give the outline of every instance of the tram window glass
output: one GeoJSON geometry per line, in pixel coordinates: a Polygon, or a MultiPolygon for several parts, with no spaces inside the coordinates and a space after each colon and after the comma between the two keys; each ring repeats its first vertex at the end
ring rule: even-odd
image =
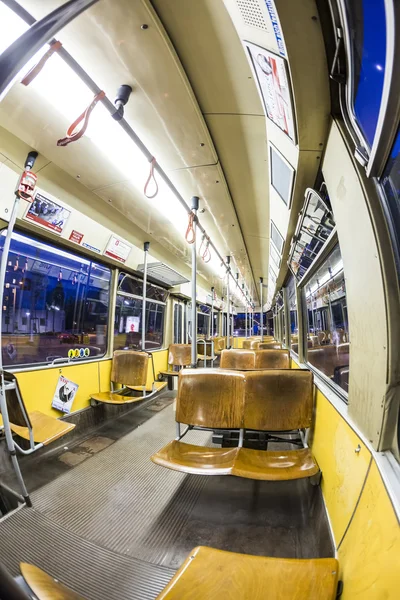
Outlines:
{"type": "MultiPolygon", "coordinates": [[[[108,313],[111,273],[109,268],[31,237],[14,232],[12,237],[5,282],[3,309],[3,331],[2,354],[4,365],[11,367],[25,365],[51,362],[56,359],[70,357],[73,350],[75,360],[103,356],[107,349],[107,335],[108,313]]],[[[0,249],[4,247],[5,230],[0,237],[0,249]]]]}
{"type": "Polygon", "coordinates": [[[347,309],[345,281],[343,267],[339,245],[337,245],[333,251],[306,285],[306,297],[308,320],[307,361],[346,392],[348,392],[349,376],[349,329],[347,309]]]}
{"type": "Polygon", "coordinates": [[[175,303],[174,308],[174,344],[176,344],[183,343],[182,336],[182,305],[177,303],[175,303]]]}
{"type": "Polygon", "coordinates": [[[372,2],[365,0],[346,0],[346,17],[348,22],[350,43],[352,47],[350,54],[352,58],[351,71],[352,79],[349,90],[352,94],[352,100],[354,115],[368,145],[372,147],[376,131],[381,103],[384,83],[386,56],[386,25],[385,0],[376,0],[372,2]]]}
{"type": "Polygon", "coordinates": [[[290,336],[291,348],[297,355],[298,351],[298,320],[297,305],[296,288],[296,284],[295,277],[291,276],[289,280],[287,288],[288,296],[288,306],[290,314],[290,336]]]}
{"type": "Polygon", "coordinates": [[[246,327],[245,318],[246,320],[246,314],[244,313],[238,313],[234,315],[234,327],[233,332],[234,336],[238,336],[240,337],[245,335],[246,327]]]}
{"type": "MultiPolygon", "coordinates": [[[[121,272],[119,280],[114,323],[114,349],[141,349],[142,325],[142,280],[121,272]]],[[[165,301],[158,301],[154,298],[160,298],[164,300],[168,299],[168,291],[153,284],[147,283],[145,327],[146,335],[145,350],[154,350],[162,347],[165,312],[165,301]]]]}
{"type": "Polygon", "coordinates": [[[197,334],[203,336],[208,336],[208,328],[210,317],[208,314],[205,314],[201,312],[197,312],[197,334]]]}
{"type": "Polygon", "coordinates": [[[395,236],[395,242],[397,246],[397,251],[400,252],[400,126],[396,137],[382,177],[382,183],[388,202],[388,204],[394,227],[392,228],[395,236]]]}
{"type": "Polygon", "coordinates": [[[279,253],[280,254],[282,254],[284,243],[284,239],[275,224],[271,220],[271,239],[279,253]]]}

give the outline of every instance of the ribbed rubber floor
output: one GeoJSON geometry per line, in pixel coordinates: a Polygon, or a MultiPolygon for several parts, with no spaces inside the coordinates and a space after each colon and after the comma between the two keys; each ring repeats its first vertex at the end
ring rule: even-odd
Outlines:
{"type": "MultiPolygon", "coordinates": [[[[191,477],[155,466],[150,460],[150,456],[175,436],[174,408],[170,406],[109,447],[32,494],[33,509],[23,508],[0,522],[0,545],[2,560],[15,576],[19,573],[19,561],[31,562],[45,569],[88,599],[109,598],[153,599],[173,575],[174,570],[160,565],[173,539],[184,525],[193,505],[205,483],[205,478],[191,477]]],[[[211,434],[203,432],[190,432],[190,441],[204,444],[211,434]]]]}

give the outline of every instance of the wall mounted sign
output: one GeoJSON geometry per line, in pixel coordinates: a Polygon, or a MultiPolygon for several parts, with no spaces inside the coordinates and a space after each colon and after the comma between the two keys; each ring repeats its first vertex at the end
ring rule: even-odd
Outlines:
{"type": "Polygon", "coordinates": [[[78,244],[81,244],[84,234],[81,233],[75,230],[72,230],[71,234],[70,232],[69,240],[74,242],[78,244]]]}
{"type": "Polygon", "coordinates": [[[125,263],[129,255],[131,250],[131,246],[122,240],[117,237],[112,235],[104,252],[104,254],[120,262],[125,263]]]}
{"type": "Polygon", "coordinates": [[[50,230],[54,233],[61,234],[71,213],[71,211],[52,200],[37,192],[32,203],[28,205],[23,218],[25,220],[33,222],[37,225],[46,229],[50,230]]]}
{"type": "Polygon", "coordinates": [[[296,133],[295,122],[291,89],[286,60],[279,56],[267,50],[249,42],[243,42],[247,50],[262,100],[267,117],[273,122],[296,144],[296,133]]]}
{"type": "Polygon", "coordinates": [[[273,28],[276,40],[280,55],[284,57],[286,56],[286,53],[284,41],[280,26],[279,20],[277,14],[274,1],[272,0],[265,0],[266,5],[269,15],[272,27],[273,28]]]}
{"type": "Polygon", "coordinates": [[[72,406],[74,400],[79,386],[66,378],[64,376],[60,375],[53,398],[52,407],[65,413],[70,413],[72,406]]]}

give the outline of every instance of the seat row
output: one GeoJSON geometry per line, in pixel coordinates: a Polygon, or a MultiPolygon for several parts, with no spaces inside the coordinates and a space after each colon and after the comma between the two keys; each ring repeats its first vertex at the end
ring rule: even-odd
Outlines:
{"type": "Polygon", "coordinates": [[[310,371],[276,369],[244,372],[220,369],[185,369],[179,374],[176,416],[179,436],[152,456],[152,461],[161,466],[186,473],[208,475],[230,475],[259,480],[287,480],[303,478],[313,478],[313,482],[318,483],[320,478],[319,468],[307,445],[307,430],[311,427],[313,411],[313,375],[310,371]],[[188,444],[180,440],[192,428],[240,430],[238,447],[231,448],[207,447],[188,444]],[[271,441],[285,441],[301,447],[295,450],[261,451],[242,447],[245,430],[267,432],[271,441]],[[180,435],[180,423],[187,426],[184,433],[180,435]]]}

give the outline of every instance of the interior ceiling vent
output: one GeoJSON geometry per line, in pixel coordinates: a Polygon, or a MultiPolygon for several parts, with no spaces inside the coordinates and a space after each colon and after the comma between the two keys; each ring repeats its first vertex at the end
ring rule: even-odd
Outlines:
{"type": "Polygon", "coordinates": [[[263,9],[260,5],[259,0],[236,0],[239,9],[245,24],[254,27],[268,31],[269,30],[263,9]]]}
{"type": "MultiPolygon", "coordinates": [[[[163,263],[159,262],[153,263],[148,263],[147,268],[147,273],[154,278],[165,284],[169,286],[173,286],[185,283],[187,283],[189,280],[168,266],[163,263]]],[[[139,264],[137,270],[143,273],[144,269],[144,264],[139,264]]]]}

